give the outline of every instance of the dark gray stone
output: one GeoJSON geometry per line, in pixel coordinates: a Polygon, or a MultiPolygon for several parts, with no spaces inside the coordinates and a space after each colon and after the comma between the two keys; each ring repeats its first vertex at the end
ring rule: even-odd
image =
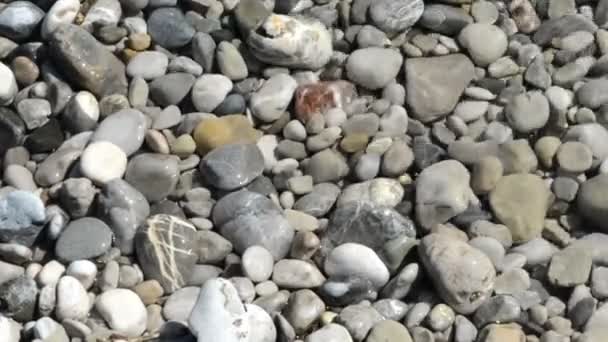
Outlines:
{"type": "Polygon", "coordinates": [[[262,174],[264,169],[264,158],[261,152],[257,146],[253,144],[232,144],[219,147],[206,154],[200,165],[201,172],[212,186],[225,190],[234,190],[242,187],[248,184],[254,179],[262,174]]]}
{"type": "Polygon", "coordinates": [[[150,15],[147,22],[148,26],[148,32],[154,42],[168,49],[180,48],[190,43],[195,33],[195,30],[185,18],[183,14],[179,9],[167,7],[154,10],[150,15]]]}
{"type": "Polygon", "coordinates": [[[60,235],[55,247],[55,253],[58,258],[65,262],[71,262],[76,260],[89,259],[97,257],[104,254],[111,248],[113,235],[111,229],[102,221],[96,218],[90,217],[86,217],[71,222],[60,235]]]}
{"type": "Polygon", "coordinates": [[[22,144],[25,136],[26,127],[22,119],[18,115],[8,108],[0,107],[0,157],[10,148],[22,144]]]}
{"type": "Polygon", "coordinates": [[[34,317],[38,292],[39,292],[35,281],[31,278],[27,276],[22,276],[4,283],[0,285],[0,311],[4,314],[18,321],[23,322],[31,321],[34,317]]]}
{"type": "Polygon", "coordinates": [[[90,91],[100,97],[113,94],[127,94],[127,82],[124,64],[104,46],[85,30],[75,25],[62,25],[51,34],[49,42],[49,51],[50,55],[65,77],[81,87],[90,91]]]}
{"type": "Polygon", "coordinates": [[[195,81],[195,77],[188,73],[171,73],[157,78],[149,84],[150,97],[155,103],[164,107],[171,105],[177,105],[188,95],[195,81]]]}
{"type": "Polygon", "coordinates": [[[340,194],[340,188],[334,184],[330,183],[321,183],[314,186],[312,192],[303,196],[296,201],[294,208],[295,209],[316,217],[322,217],[330,211],[340,194]]]}

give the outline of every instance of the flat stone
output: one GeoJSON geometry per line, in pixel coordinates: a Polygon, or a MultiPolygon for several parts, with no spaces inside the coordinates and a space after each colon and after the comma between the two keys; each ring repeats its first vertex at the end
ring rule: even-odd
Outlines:
{"type": "Polygon", "coordinates": [[[242,253],[250,246],[258,245],[267,249],[276,260],[280,260],[288,254],[295,231],[281,213],[279,209],[273,202],[263,195],[245,190],[241,190],[226,195],[216,203],[212,215],[214,225],[219,228],[221,234],[232,243],[237,252],[242,253]]]}
{"type": "Polygon", "coordinates": [[[135,244],[139,263],[147,279],[156,279],[164,289],[166,293],[170,293],[184,286],[198,258],[195,252],[196,242],[196,230],[193,225],[175,216],[162,214],[149,217],[135,235],[135,244]]]}
{"type": "Polygon", "coordinates": [[[113,234],[109,227],[102,221],[96,218],[90,217],[86,217],[71,222],[63,231],[57,241],[55,248],[55,253],[59,259],[68,262],[77,260],[94,258],[103,254],[109,250],[112,244],[113,234]]]}
{"type": "Polygon", "coordinates": [[[131,159],[128,164],[125,176],[125,180],[144,195],[148,201],[154,202],[162,200],[170,194],[175,188],[178,182],[179,176],[179,170],[178,159],[176,156],[150,153],[142,153],[131,159]]]}
{"type": "Polygon", "coordinates": [[[73,25],[62,25],[51,33],[49,44],[49,52],[53,60],[61,67],[65,76],[76,84],[100,97],[113,94],[127,94],[127,83],[124,64],[91,35],[83,29],[73,25]]]}
{"type": "Polygon", "coordinates": [[[204,157],[201,162],[200,167],[201,172],[210,184],[221,189],[228,190],[234,190],[240,188],[249,184],[252,180],[261,175],[264,169],[264,163],[263,156],[257,146],[252,144],[233,144],[219,147],[213,150],[204,157]]]}
{"type": "Polygon", "coordinates": [[[502,177],[490,195],[490,205],[497,218],[511,230],[514,242],[527,242],[539,236],[542,231],[546,212],[548,208],[550,191],[540,177],[528,174],[515,174],[502,177]]]}
{"type": "Polygon", "coordinates": [[[591,272],[592,260],[591,252],[587,249],[574,247],[568,247],[553,255],[548,271],[548,278],[551,283],[556,286],[567,287],[574,287],[574,286],[586,283],[591,272]]]}
{"type": "Polygon", "coordinates": [[[371,90],[382,88],[395,78],[401,67],[403,62],[403,58],[401,54],[394,50],[375,47],[368,47],[370,48],[359,49],[352,52],[346,63],[346,71],[349,79],[355,83],[371,90]],[[373,65],[368,63],[369,60],[381,60],[384,62],[380,65],[373,65]]]}
{"type": "Polygon", "coordinates": [[[107,141],[121,148],[128,157],[136,152],[143,144],[147,125],[146,117],[140,111],[133,109],[123,109],[109,116],[100,123],[91,138],[91,142],[100,141],[107,141]]]}
{"type": "Polygon", "coordinates": [[[379,289],[387,283],[389,279],[389,274],[388,270],[382,261],[372,249],[363,245],[354,243],[345,243],[334,248],[328,255],[324,263],[324,269],[326,274],[331,277],[338,277],[355,276],[370,280],[375,288],[379,289]]]}
{"type": "Polygon", "coordinates": [[[150,98],[157,104],[163,106],[176,105],[183,101],[190,92],[195,81],[195,77],[189,73],[179,72],[174,72],[158,77],[149,83],[149,90],[150,98]]]}
{"type": "Polygon", "coordinates": [[[419,251],[420,257],[440,296],[458,313],[467,314],[474,312],[490,295],[493,290],[496,272],[489,258],[477,249],[460,240],[437,234],[431,234],[422,239],[419,251]]]}
{"type": "Polygon", "coordinates": [[[412,109],[412,113],[415,118],[425,122],[433,121],[450,113],[455,107],[460,97],[469,83],[473,79],[474,71],[473,63],[463,54],[454,54],[449,56],[407,59],[405,63],[406,85],[406,101],[412,109]]]}

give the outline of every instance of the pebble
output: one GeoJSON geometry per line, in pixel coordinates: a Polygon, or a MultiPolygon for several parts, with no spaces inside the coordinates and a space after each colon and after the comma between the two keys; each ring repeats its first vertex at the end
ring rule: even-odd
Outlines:
{"type": "Polygon", "coordinates": [[[289,289],[310,288],[316,288],[322,285],[326,279],[316,266],[305,261],[294,259],[284,259],[277,262],[274,266],[273,270],[272,281],[280,287],[289,289]]]}
{"type": "Polygon", "coordinates": [[[184,287],[171,294],[167,299],[163,307],[163,316],[168,320],[174,321],[187,322],[201,290],[199,287],[184,287]]]}
{"type": "Polygon", "coordinates": [[[590,275],[592,263],[592,257],[590,251],[582,248],[571,247],[562,250],[554,254],[551,260],[548,271],[548,278],[551,283],[557,286],[570,287],[586,283],[590,275]]]}
{"type": "Polygon", "coordinates": [[[480,251],[461,241],[438,234],[431,234],[422,239],[419,252],[424,265],[430,271],[431,277],[441,297],[458,313],[467,314],[475,311],[490,295],[493,289],[496,273],[491,261],[480,251]],[[470,268],[470,264],[475,264],[476,268],[470,268]],[[452,280],[459,279],[458,283],[452,280]],[[460,257],[450,257],[456,255],[460,257]]]}
{"type": "Polygon", "coordinates": [[[79,260],[97,257],[108,251],[111,247],[113,234],[109,227],[102,221],[96,218],[90,217],[86,217],[70,222],[68,225],[61,233],[55,247],[55,253],[59,259],[69,262],[79,260]]]}
{"type": "Polygon", "coordinates": [[[326,325],[320,329],[315,331],[307,336],[304,341],[307,342],[321,342],[325,341],[340,342],[351,342],[352,339],[348,331],[342,325],[331,323],[326,325]]]}
{"type": "Polygon", "coordinates": [[[487,66],[503,55],[507,49],[507,36],[499,27],[484,23],[476,23],[465,26],[458,36],[458,41],[470,54],[475,63],[482,67],[487,66]]]}
{"type": "Polygon", "coordinates": [[[242,262],[241,260],[244,275],[246,276],[254,282],[258,283],[263,282],[269,279],[273,271],[274,261],[272,254],[264,248],[260,246],[251,246],[245,250],[242,256],[242,262]]]}
{"type": "Polygon", "coordinates": [[[177,217],[165,214],[157,214],[146,219],[145,224],[137,232],[135,236],[135,243],[139,264],[146,278],[158,280],[166,293],[170,293],[184,286],[199,257],[195,254],[196,232],[195,226],[177,217]]]}
{"type": "Polygon", "coordinates": [[[591,168],[593,161],[593,157],[591,149],[586,145],[579,142],[572,141],[570,142],[566,142],[560,146],[556,153],[556,160],[560,168],[561,169],[566,172],[575,174],[584,172],[591,168]]]}
{"type": "Polygon", "coordinates": [[[118,146],[128,156],[132,155],[142,146],[147,126],[146,117],[139,111],[132,109],[123,109],[109,116],[101,122],[94,132],[90,142],[106,141],[118,146]]]}
{"type": "Polygon", "coordinates": [[[291,76],[284,74],[276,74],[264,82],[260,89],[251,95],[250,104],[253,115],[264,122],[272,122],[278,119],[283,114],[290,102],[297,87],[297,82],[291,76]]]}
{"type": "Polygon", "coordinates": [[[183,13],[179,9],[170,7],[156,9],[150,14],[147,22],[148,32],[154,42],[168,49],[178,48],[182,47],[190,42],[195,34],[195,30],[184,17],[183,13]]]}
{"type": "Polygon", "coordinates": [[[233,87],[232,81],[226,76],[219,74],[207,74],[205,75],[201,75],[194,83],[192,90],[192,101],[196,109],[201,112],[213,112],[224,100],[233,87]]]}
{"type": "Polygon", "coordinates": [[[543,228],[544,218],[549,205],[549,200],[550,194],[548,188],[540,177],[528,174],[515,174],[501,178],[492,192],[490,192],[490,205],[497,218],[510,229],[514,242],[527,242],[539,236],[543,228]]]}
{"type": "Polygon", "coordinates": [[[149,96],[156,103],[163,106],[176,105],[180,103],[190,92],[195,82],[195,77],[191,74],[183,72],[174,72],[156,78],[151,82],[149,84],[149,96]]]}
{"type": "Polygon", "coordinates": [[[244,115],[227,115],[217,118],[203,119],[196,127],[192,135],[196,143],[198,152],[204,154],[220,146],[239,143],[245,144],[250,143],[254,143],[261,137],[261,133],[254,129],[250,121],[244,115]]]}
{"type": "Polygon", "coordinates": [[[134,337],[139,336],[146,330],[147,316],[147,311],[140,298],[133,291],[126,289],[113,289],[104,292],[95,299],[95,309],[104,319],[112,329],[128,337],[134,337]]]}
{"type": "Polygon", "coordinates": [[[81,283],[85,290],[88,290],[93,284],[95,280],[97,273],[97,268],[94,263],[88,260],[77,260],[70,263],[66,270],[65,275],[77,279],[81,283]]]}
{"type": "Polygon", "coordinates": [[[70,276],[64,276],[59,281],[57,285],[57,301],[55,313],[60,320],[70,319],[79,320],[85,319],[90,309],[89,297],[86,290],[78,279],[70,276]]]}
{"type": "Polygon", "coordinates": [[[385,87],[391,81],[395,78],[401,67],[403,62],[403,58],[396,50],[374,47],[367,48],[356,50],[351,54],[346,63],[346,71],[349,79],[355,83],[368,89],[373,90],[385,87]],[[381,66],[375,65],[375,67],[366,62],[370,60],[380,60],[384,61],[381,66]]]}
{"type": "Polygon", "coordinates": [[[544,127],[547,123],[549,119],[549,115],[550,111],[549,104],[545,96],[540,92],[530,92],[514,96],[505,108],[505,114],[512,128],[519,132],[528,133],[544,127]]]}
{"type": "Polygon", "coordinates": [[[200,166],[201,172],[210,184],[218,188],[226,190],[234,190],[247,185],[257,177],[261,175],[264,169],[264,159],[262,154],[257,146],[252,144],[233,144],[219,147],[206,154],[202,160],[200,166]]]}
{"type": "Polygon", "coordinates": [[[127,156],[120,147],[110,142],[104,141],[99,141],[90,144],[85,148],[80,157],[80,170],[85,177],[97,184],[103,185],[114,179],[118,179],[122,177],[126,170],[127,166],[127,156]]]}
{"type": "Polygon", "coordinates": [[[152,153],[143,153],[134,157],[129,161],[125,175],[125,180],[131,185],[145,196],[147,200],[153,202],[162,200],[174,190],[177,184],[179,176],[179,167],[178,163],[179,159],[175,156],[152,153]]]}
{"type": "Polygon", "coordinates": [[[424,1],[412,1],[406,0],[404,1],[380,1],[376,3],[371,3],[369,9],[370,13],[369,14],[372,21],[377,27],[386,32],[400,32],[414,25],[422,15],[424,8],[424,1]]]}
{"type": "Polygon", "coordinates": [[[371,249],[363,245],[355,243],[345,243],[333,249],[329,254],[324,263],[324,269],[326,274],[331,277],[340,277],[355,276],[370,280],[376,289],[380,288],[388,282],[389,278],[388,270],[375,252],[371,249]]]}
{"type": "Polygon", "coordinates": [[[134,57],[130,59],[126,67],[127,75],[131,77],[131,78],[140,77],[146,80],[151,80],[161,76],[166,73],[169,61],[167,56],[161,52],[153,51],[145,51],[140,53],[139,53],[134,57]]]}

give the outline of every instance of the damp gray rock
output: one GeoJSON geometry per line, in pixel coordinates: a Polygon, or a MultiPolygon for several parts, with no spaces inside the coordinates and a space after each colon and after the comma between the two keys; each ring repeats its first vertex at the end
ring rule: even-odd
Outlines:
{"type": "Polygon", "coordinates": [[[375,47],[367,47],[369,48],[360,49],[353,51],[346,62],[346,70],[348,78],[356,84],[371,90],[379,89],[384,87],[395,78],[401,68],[403,61],[403,57],[397,50],[375,47]],[[384,62],[379,65],[374,65],[369,63],[370,60],[381,60],[384,62]]]}
{"type": "Polygon", "coordinates": [[[201,172],[210,184],[218,188],[225,190],[234,190],[247,185],[257,177],[261,175],[264,169],[264,163],[263,156],[258,147],[252,144],[234,144],[219,147],[206,154],[202,160],[200,166],[201,172]]]}
{"type": "Polygon", "coordinates": [[[60,67],[65,77],[81,87],[90,91],[100,97],[113,94],[127,94],[127,83],[124,64],[101,44],[93,36],[83,29],[75,25],[67,24],[59,27],[52,32],[49,41],[49,53],[54,62],[60,67]]]}
{"type": "Polygon", "coordinates": [[[144,195],[148,201],[159,201],[167,197],[175,188],[178,182],[180,171],[179,173],[178,157],[171,155],[167,155],[151,153],[142,153],[131,159],[128,164],[125,176],[125,180],[144,195]]]}
{"type": "Polygon", "coordinates": [[[213,209],[212,218],[215,226],[219,228],[220,233],[232,243],[237,252],[242,253],[250,246],[259,245],[267,249],[273,256],[275,260],[279,260],[287,255],[295,232],[276,205],[269,199],[263,195],[245,190],[241,190],[227,195],[218,201],[213,209]]]}
{"type": "Polygon", "coordinates": [[[86,217],[71,222],[63,231],[57,241],[55,248],[55,253],[59,259],[68,262],[85,259],[90,259],[101,255],[108,251],[111,247],[113,234],[109,227],[102,221],[96,218],[86,217]]]}

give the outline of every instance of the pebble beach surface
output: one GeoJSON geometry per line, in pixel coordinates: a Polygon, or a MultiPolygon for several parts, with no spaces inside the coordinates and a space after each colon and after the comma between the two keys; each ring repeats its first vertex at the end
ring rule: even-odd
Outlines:
{"type": "Polygon", "coordinates": [[[608,0],[48,0],[16,1],[0,1],[0,342],[608,342],[608,0]]]}

